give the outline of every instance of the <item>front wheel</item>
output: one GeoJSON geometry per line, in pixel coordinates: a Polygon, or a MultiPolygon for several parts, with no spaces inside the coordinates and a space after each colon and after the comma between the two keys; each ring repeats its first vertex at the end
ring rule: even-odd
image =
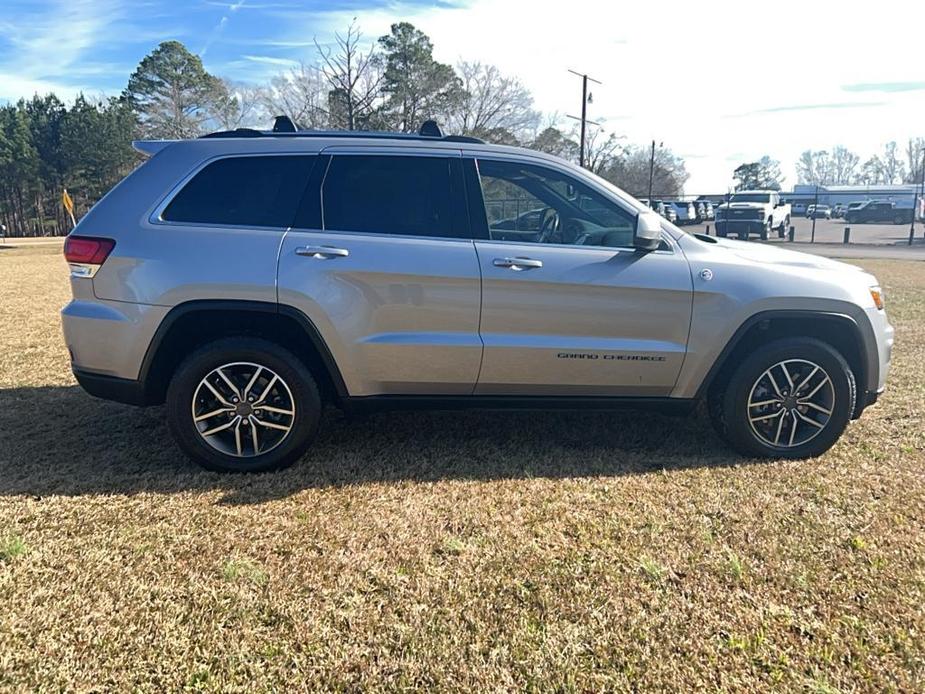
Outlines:
{"type": "Polygon", "coordinates": [[[790,222],[790,217],[786,217],[781,223],[778,228],[778,234],[779,238],[785,238],[790,222]]]}
{"type": "Polygon", "coordinates": [[[772,228],[772,222],[770,217],[765,223],[761,230],[760,237],[762,241],[768,241],[772,228]]]}
{"type": "Polygon", "coordinates": [[[238,337],[217,340],[202,347],[190,355],[175,372],[167,391],[167,415],[169,427],[180,448],[192,459],[207,469],[224,472],[256,472],[280,469],[291,464],[300,457],[314,436],[320,419],[321,402],[317,386],[309,371],[297,357],[277,344],[262,339],[238,337]]]}
{"type": "Polygon", "coordinates": [[[856,385],[853,373],[842,355],[828,344],[809,338],[789,338],[773,342],[755,351],[734,371],[726,386],[710,395],[710,412],[717,431],[737,450],[744,455],[768,458],[808,458],[820,455],[829,449],[843,433],[854,410],[856,397],[856,385]]]}

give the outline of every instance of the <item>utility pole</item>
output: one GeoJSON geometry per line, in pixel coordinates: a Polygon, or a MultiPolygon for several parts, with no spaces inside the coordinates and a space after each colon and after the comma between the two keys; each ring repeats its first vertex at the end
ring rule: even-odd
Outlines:
{"type": "MultiPolygon", "coordinates": [[[[916,212],[917,214],[920,198],[917,190],[914,194],[912,214],[912,218],[911,222],[908,242],[910,246],[913,244],[915,230],[916,212]]],[[[922,147],[922,159],[921,180],[917,187],[921,187],[921,199],[925,200],[925,146],[922,147]]]]}
{"type": "Polygon", "coordinates": [[[580,139],[579,164],[583,169],[585,165],[585,150],[587,113],[588,93],[588,81],[598,84],[603,84],[599,81],[590,77],[586,74],[569,69],[568,71],[573,74],[582,78],[582,102],[580,122],[580,139]]]}
{"type": "MultiPolygon", "coordinates": [[[[656,144],[655,140],[653,138],[651,145],[650,165],[648,189],[648,198],[651,204],[653,192],[654,164],[656,144]]],[[[663,143],[659,143],[659,147],[661,147],[663,143]]]]}

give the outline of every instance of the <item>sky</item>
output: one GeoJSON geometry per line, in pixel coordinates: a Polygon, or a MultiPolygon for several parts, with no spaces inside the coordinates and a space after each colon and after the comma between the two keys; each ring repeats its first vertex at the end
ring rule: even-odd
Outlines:
{"type": "Polygon", "coordinates": [[[89,95],[119,94],[137,63],[162,40],[176,39],[201,56],[207,71],[236,81],[259,82],[315,56],[313,38],[324,44],[355,19],[369,41],[387,32],[392,21],[410,21],[432,38],[436,59],[452,64],[462,59],[491,63],[520,78],[533,93],[537,109],[563,117],[581,110],[581,83],[568,69],[587,73],[603,84],[593,85],[588,117],[631,143],[660,142],[685,158],[690,177],[686,193],[725,192],[735,165],[767,155],[781,162],[785,189],[796,183],[795,162],[801,151],[845,145],[866,159],[894,139],[903,147],[910,136],[925,136],[925,3],[920,0],[884,0],[863,5],[825,0],[781,0],[771,3],[711,1],[471,0],[418,1],[354,0],[0,0],[0,102],[52,91],[69,100],[81,91],[89,95]]]}

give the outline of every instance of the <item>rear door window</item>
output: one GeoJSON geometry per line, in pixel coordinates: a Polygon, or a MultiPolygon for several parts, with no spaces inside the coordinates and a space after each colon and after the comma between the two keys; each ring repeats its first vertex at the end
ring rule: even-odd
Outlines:
{"type": "Polygon", "coordinates": [[[207,165],[190,180],[161,213],[162,220],[181,223],[257,227],[284,228],[290,227],[317,156],[303,155],[267,156],[243,156],[222,158],[207,165]]]}
{"type": "Polygon", "coordinates": [[[322,211],[325,230],[397,235],[450,238],[466,238],[470,236],[467,224],[463,223],[465,201],[459,160],[441,156],[399,155],[333,155],[322,185],[322,211]]]}

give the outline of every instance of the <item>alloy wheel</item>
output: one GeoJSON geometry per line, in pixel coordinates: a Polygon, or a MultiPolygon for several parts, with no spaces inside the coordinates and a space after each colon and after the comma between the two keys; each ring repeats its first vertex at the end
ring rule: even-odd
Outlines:
{"type": "Polygon", "coordinates": [[[747,405],[749,424],[753,433],[763,443],[774,448],[793,448],[807,443],[821,433],[831,418],[835,403],[835,392],[832,380],[824,369],[812,361],[801,359],[790,359],[776,363],[762,373],[750,390],[747,405]]]}
{"type": "Polygon", "coordinates": [[[265,454],[280,445],[289,435],[294,425],[296,413],[295,401],[288,385],[277,373],[265,366],[250,362],[232,362],[215,368],[203,377],[194,391],[192,402],[192,415],[194,424],[203,440],[212,448],[226,455],[245,458],[265,454]]]}

